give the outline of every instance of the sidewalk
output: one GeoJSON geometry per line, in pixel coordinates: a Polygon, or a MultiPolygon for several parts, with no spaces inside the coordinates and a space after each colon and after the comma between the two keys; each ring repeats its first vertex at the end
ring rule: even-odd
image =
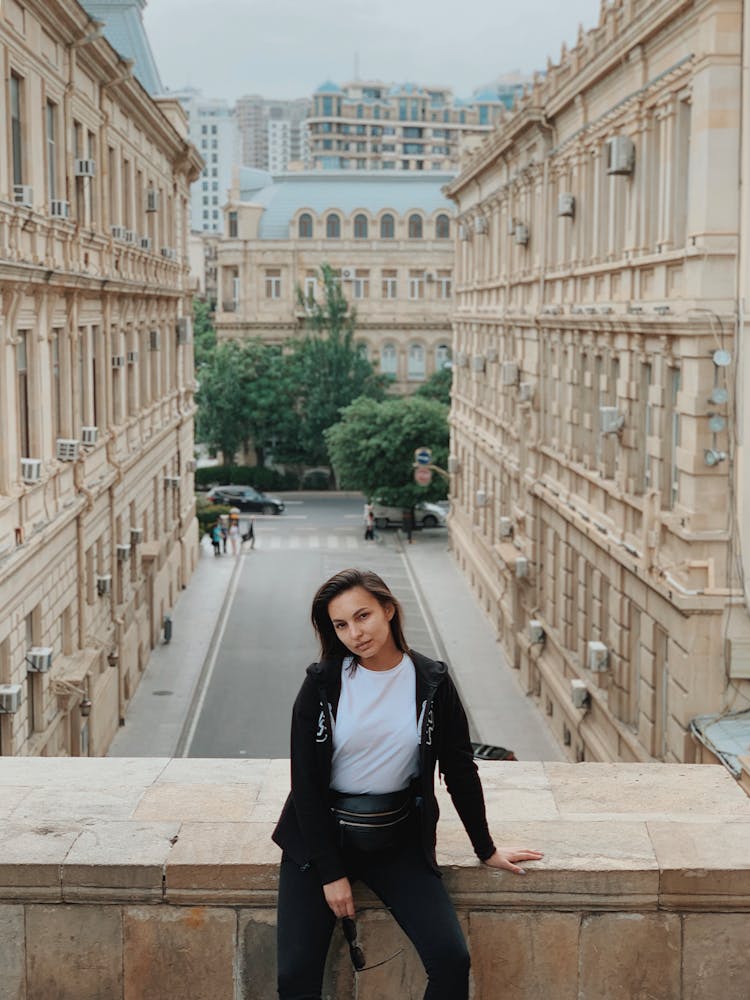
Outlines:
{"type": "Polygon", "coordinates": [[[421,531],[415,534],[413,545],[403,545],[405,558],[411,569],[423,608],[435,633],[440,652],[449,664],[471,723],[474,738],[481,742],[512,748],[520,760],[565,760],[564,755],[549,731],[543,716],[535,703],[522,692],[516,676],[495,636],[491,623],[478,604],[448,547],[446,532],[421,531]]]}

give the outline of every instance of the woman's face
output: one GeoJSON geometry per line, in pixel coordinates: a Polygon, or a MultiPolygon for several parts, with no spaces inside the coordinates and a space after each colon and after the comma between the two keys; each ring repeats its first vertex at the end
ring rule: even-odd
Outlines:
{"type": "Polygon", "coordinates": [[[357,586],[340,594],[328,603],[328,612],[338,638],[363,666],[373,669],[388,669],[398,663],[402,655],[395,642],[389,625],[395,611],[393,605],[383,605],[363,587],[357,586]]]}

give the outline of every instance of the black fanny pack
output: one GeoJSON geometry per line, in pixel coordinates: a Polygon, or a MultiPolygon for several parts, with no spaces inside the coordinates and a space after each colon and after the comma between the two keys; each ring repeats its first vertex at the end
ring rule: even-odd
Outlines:
{"type": "Polygon", "coordinates": [[[407,821],[412,811],[413,797],[410,788],[399,792],[382,794],[334,794],[331,811],[339,831],[339,842],[341,847],[366,852],[382,851],[394,847],[399,841],[407,826],[407,821]]]}

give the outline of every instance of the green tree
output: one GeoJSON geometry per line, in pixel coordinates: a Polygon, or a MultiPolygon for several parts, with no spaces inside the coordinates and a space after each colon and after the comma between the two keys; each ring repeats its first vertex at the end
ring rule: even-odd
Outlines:
{"type": "Polygon", "coordinates": [[[438,401],[413,396],[405,398],[394,398],[381,402],[364,398],[358,399],[342,411],[340,422],[327,430],[325,436],[334,469],[342,488],[358,489],[370,497],[377,497],[388,505],[410,507],[419,500],[443,499],[447,494],[447,486],[443,477],[434,474],[432,483],[426,487],[418,486],[413,479],[414,452],[417,448],[428,447],[432,449],[434,463],[442,468],[446,467],[449,443],[448,408],[438,401]]]}
{"type": "Polygon", "coordinates": [[[377,373],[355,345],[356,309],[351,309],[343,294],[339,281],[328,264],[323,264],[320,270],[323,298],[321,302],[306,298],[298,288],[298,300],[307,312],[306,322],[307,336],[291,343],[288,358],[290,376],[295,386],[298,432],[294,441],[286,439],[282,459],[313,465],[328,464],[329,460],[324,431],[339,421],[341,409],[360,396],[383,400],[387,381],[377,373]]]}
{"type": "Polygon", "coordinates": [[[444,367],[436,372],[424,383],[417,389],[415,395],[436,400],[450,407],[450,398],[452,383],[452,368],[448,367],[444,367]]]}
{"type": "Polygon", "coordinates": [[[212,322],[210,308],[206,301],[196,297],[193,301],[193,323],[194,361],[196,372],[209,361],[216,347],[217,341],[215,329],[212,322]]]}

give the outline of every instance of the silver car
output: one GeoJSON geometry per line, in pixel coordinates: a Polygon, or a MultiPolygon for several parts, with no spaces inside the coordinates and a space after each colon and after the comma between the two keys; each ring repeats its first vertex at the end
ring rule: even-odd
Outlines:
{"type": "MultiPolygon", "coordinates": [[[[446,525],[446,511],[436,503],[421,501],[414,505],[415,526],[425,528],[446,525]]],[[[389,507],[375,501],[372,505],[376,528],[382,529],[391,526],[399,526],[403,524],[403,509],[398,507],[389,507]]]]}

